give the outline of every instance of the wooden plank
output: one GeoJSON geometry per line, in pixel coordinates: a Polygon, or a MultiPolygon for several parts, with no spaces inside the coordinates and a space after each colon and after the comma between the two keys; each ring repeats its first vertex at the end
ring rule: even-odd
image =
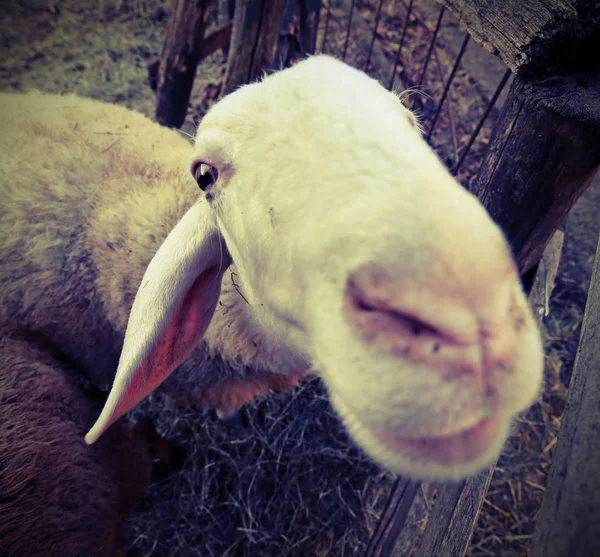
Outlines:
{"type": "Polygon", "coordinates": [[[272,64],[270,69],[277,70],[292,65],[295,61],[315,53],[317,36],[321,6],[321,0],[286,0],[286,4],[280,27],[276,50],[272,64]]]}
{"type": "Polygon", "coordinates": [[[199,45],[198,61],[202,60],[217,50],[228,46],[230,42],[232,33],[232,23],[229,22],[216,29],[204,38],[199,45]]]}
{"type": "Polygon", "coordinates": [[[396,481],[393,487],[385,509],[379,520],[375,531],[372,536],[366,552],[365,557],[384,557],[392,554],[396,540],[399,536],[406,523],[408,515],[420,487],[420,482],[409,480],[399,477],[396,481]]]}
{"type": "Polygon", "coordinates": [[[513,72],[582,71],[591,71],[599,65],[598,57],[588,55],[593,52],[600,52],[600,5],[598,0],[505,0],[501,1],[477,0],[436,0],[454,13],[467,28],[472,37],[490,52],[500,57],[513,72]]]}
{"type": "Polygon", "coordinates": [[[218,0],[218,21],[220,25],[223,25],[229,23],[233,20],[235,8],[235,0],[218,0]]]}
{"type": "Polygon", "coordinates": [[[276,70],[289,67],[292,61],[303,56],[299,35],[300,35],[300,20],[299,16],[300,8],[300,0],[286,0],[286,4],[284,10],[281,23],[274,57],[271,65],[271,69],[276,70]]]}
{"type": "MultiPolygon", "coordinates": [[[[478,474],[461,482],[433,485],[424,484],[399,478],[394,485],[385,509],[371,538],[365,557],[388,557],[404,555],[458,557],[466,553],[486,494],[496,465],[492,465],[478,474]],[[433,505],[429,504],[426,495],[436,495],[433,505]]],[[[558,229],[547,247],[540,261],[529,298],[532,308],[544,307],[553,289],[560,261],[565,233],[558,229]]],[[[536,312],[539,327],[545,312],[536,312]]]]}
{"type": "Polygon", "coordinates": [[[464,555],[468,547],[486,493],[493,474],[494,465],[463,482],[442,484],[435,486],[401,479],[396,483],[389,500],[369,544],[365,557],[393,557],[403,555],[458,557],[464,555]],[[424,495],[426,493],[436,497],[433,505],[429,504],[424,495]],[[420,486],[424,492],[417,493],[420,486]]]}
{"type": "MultiPolygon", "coordinates": [[[[226,48],[229,44],[231,37],[232,27],[232,23],[227,23],[213,31],[202,40],[199,46],[198,63],[217,50],[221,48],[226,48]]],[[[148,65],[148,78],[151,89],[156,92],[158,85],[158,73],[160,65],[160,60],[157,60],[148,65]]]]}
{"type": "Polygon", "coordinates": [[[300,42],[305,52],[309,54],[314,54],[316,50],[317,37],[320,18],[320,13],[322,4],[321,0],[301,0],[300,19],[300,42]]]}
{"type": "Polygon", "coordinates": [[[184,122],[193,85],[196,69],[198,63],[211,0],[174,0],[173,11],[167,26],[166,37],[161,56],[161,60],[158,71],[157,90],[156,119],[160,124],[170,127],[180,127],[184,122]]]}
{"type": "Polygon", "coordinates": [[[544,78],[532,78],[516,77],[499,117],[477,180],[471,191],[480,198],[494,219],[504,230],[518,256],[519,272],[524,273],[538,262],[546,245],[571,208],[592,180],[600,165],[600,74],[573,74],[544,78]]]}
{"type": "Polygon", "coordinates": [[[529,298],[537,325],[541,327],[543,319],[548,315],[549,309],[549,302],[552,291],[554,287],[564,243],[564,232],[561,230],[557,230],[548,244],[540,261],[538,267],[529,298]]]}
{"type": "Polygon", "coordinates": [[[439,495],[419,544],[413,551],[413,555],[460,556],[464,555],[467,549],[494,471],[495,464],[476,475],[460,483],[443,485],[439,490],[439,495]]]}
{"type": "Polygon", "coordinates": [[[281,21],[287,0],[236,0],[232,34],[222,95],[227,95],[235,89],[260,77],[261,73],[269,68],[273,59],[281,21]]]}
{"type": "Polygon", "coordinates": [[[559,434],[549,473],[547,486],[532,544],[531,555],[558,556],[585,556],[600,555],[600,323],[600,245],[599,241],[583,322],[580,340],[567,400],[559,434]]]}

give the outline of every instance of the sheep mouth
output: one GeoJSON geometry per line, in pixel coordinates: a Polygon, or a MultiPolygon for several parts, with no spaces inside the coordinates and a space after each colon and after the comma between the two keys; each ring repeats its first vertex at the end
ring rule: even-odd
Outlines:
{"type": "Polygon", "coordinates": [[[436,436],[408,437],[396,434],[392,431],[378,432],[372,432],[375,439],[389,450],[403,454],[414,460],[434,462],[441,465],[446,466],[465,464],[479,459],[489,451],[490,447],[494,445],[501,429],[501,420],[495,417],[485,417],[474,425],[458,432],[448,435],[436,436]]]}
{"type": "Polygon", "coordinates": [[[444,479],[464,477],[463,472],[468,469],[469,474],[487,464],[495,454],[499,452],[508,433],[509,416],[502,413],[486,414],[477,421],[455,431],[429,435],[408,436],[405,429],[400,433],[396,427],[383,425],[376,426],[362,420],[357,413],[351,411],[337,395],[332,392],[331,399],[354,441],[380,463],[398,473],[421,479],[444,479]]]}

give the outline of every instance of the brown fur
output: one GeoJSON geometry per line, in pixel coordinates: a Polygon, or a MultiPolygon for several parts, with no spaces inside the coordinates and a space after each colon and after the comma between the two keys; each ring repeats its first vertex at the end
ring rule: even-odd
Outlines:
{"type": "Polygon", "coordinates": [[[194,389],[189,396],[190,400],[196,401],[199,405],[209,408],[216,408],[225,412],[236,410],[245,404],[251,402],[256,398],[272,390],[279,391],[285,390],[297,385],[300,380],[308,374],[306,369],[287,376],[279,375],[266,372],[250,375],[241,379],[232,379],[222,384],[216,384],[200,389],[194,389]]]}
{"type": "Polygon", "coordinates": [[[69,376],[66,364],[32,342],[4,337],[0,341],[0,359],[2,366],[0,377],[0,555],[8,557],[99,557],[123,555],[122,529],[132,504],[143,492],[151,477],[153,458],[167,456],[166,445],[147,422],[140,422],[132,432],[117,424],[95,445],[87,446],[82,437],[96,418],[101,402],[84,393],[69,376]]]}

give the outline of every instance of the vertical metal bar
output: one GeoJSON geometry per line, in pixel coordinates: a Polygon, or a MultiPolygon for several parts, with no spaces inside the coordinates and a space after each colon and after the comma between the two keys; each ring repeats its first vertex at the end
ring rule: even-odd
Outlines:
{"type": "Polygon", "coordinates": [[[342,60],[345,61],[347,49],[349,41],[351,26],[355,4],[355,0],[352,0],[350,9],[348,22],[347,24],[346,35],[342,55],[342,60]]]}
{"type": "Polygon", "coordinates": [[[331,4],[332,0],[328,0],[327,5],[327,9],[325,25],[323,40],[321,51],[323,53],[325,53],[326,42],[327,38],[328,31],[330,18],[331,14],[331,4]]]}
{"type": "Polygon", "coordinates": [[[475,129],[463,151],[459,160],[451,172],[453,175],[457,175],[458,171],[463,163],[470,149],[483,125],[483,124],[496,102],[511,74],[511,70],[507,69],[498,86],[483,115],[475,129]]]}
{"type": "Polygon", "coordinates": [[[393,87],[394,83],[398,65],[400,60],[401,51],[404,43],[407,31],[408,25],[412,10],[414,0],[410,0],[409,6],[408,6],[406,18],[404,24],[400,42],[399,46],[397,51],[392,74],[388,88],[390,91],[393,87]]]}
{"type": "MultiPolygon", "coordinates": [[[[446,103],[446,107],[450,129],[451,136],[452,142],[454,161],[458,160],[459,155],[458,152],[458,147],[456,135],[456,131],[452,114],[452,108],[450,103],[446,103]]],[[[443,71],[442,65],[440,59],[437,48],[434,50],[434,54],[442,84],[444,84],[443,71]]]]}
{"type": "Polygon", "coordinates": [[[429,128],[426,139],[429,141],[431,137],[443,105],[449,92],[450,87],[454,78],[463,56],[470,38],[470,34],[466,33],[462,44],[454,65],[447,81],[436,111],[429,128]]]}
{"type": "Polygon", "coordinates": [[[369,65],[376,36],[377,31],[380,20],[381,10],[382,10],[383,0],[379,0],[378,8],[376,15],[375,27],[373,31],[372,39],[370,45],[366,61],[364,71],[367,72],[369,65]]]}
{"type": "Polygon", "coordinates": [[[436,26],[432,38],[426,58],[422,73],[419,80],[418,85],[421,86],[423,82],[435,43],[440,29],[443,16],[445,11],[445,7],[443,5],[440,10],[436,26]]]}

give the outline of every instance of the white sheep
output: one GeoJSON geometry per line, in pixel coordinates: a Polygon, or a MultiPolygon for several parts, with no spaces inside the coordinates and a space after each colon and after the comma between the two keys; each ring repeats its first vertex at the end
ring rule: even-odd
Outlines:
{"type": "Polygon", "coordinates": [[[327,56],[316,56],[236,91],[216,104],[202,120],[192,149],[181,137],[124,108],[73,97],[3,95],[2,125],[2,294],[1,325],[34,328],[60,347],[96,381],[110,380],[121,348],[115,380],[101,416],[85,438],[93,444],[111,424],[151,392],[181,364],[195,374],[196,392],[208,404],[224,410],[233,409],[269,387],[276,376],[291,385],[307,369],[320,373],[330,392],[331,400],[355,441],[384,466],[413,478],[460,478],[476,472],[496,458],[507,436],[512,418],[535,400],[541,384],[543,357],[540,336],[523,292],[507,241],[479,202],[454,180],[419,133],[412,115],[398,99],[365,74],[327,56]]]}

